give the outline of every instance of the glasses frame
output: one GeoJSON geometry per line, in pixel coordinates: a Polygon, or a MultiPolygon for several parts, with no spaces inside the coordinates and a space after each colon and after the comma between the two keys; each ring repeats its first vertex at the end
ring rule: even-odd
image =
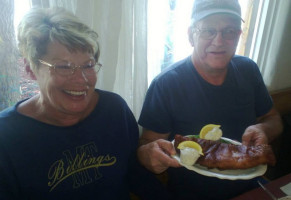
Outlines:
{"type": "MultiPolygon", "coordinates": [[[[74,74],[78,67],[79,68],[83,71],[81,72],[88,76],[90,76],[90,74],[84,73],[83,69],[85,68],[84,66],[80,65],[71,64],[73,65],[71,66],[69,66],[71,70],[71,74],[66,75],[58,73],[56,69],[57,69],[56,66],[57,63],[53,64],[51,64],[43,60],[39,59],[38,60],[39,62],[44,65],[50,68],[54,69],[55,73],[61,76],[70,76],[74,74]]],[[[97,64],[98,68],[99,66],[98,70],[95,71],[95,75],[99,72],[102,66],[102,64],[97,62],[96,62],[94,66],[94,68],[97,64]]]]}
{"type": "Polygon", "coordinates": [[[207,40],[211,40],[215,38],[217,36],[218,32],[220,32],[223,39],[226,40],[232,40],[236,39],[239,35],[239,34],[241,31],[241,29],[235,28],[226,28],[220,31],[218,31],[214,29],[201,29],[197,27],[194,27],[193,29],[193,33],[199,33],[199,36],[203,39],[207,40]],[[234,29],[236,34],[232,37],[228,38],[225,37],[225,32],[230,29],[234,29]],[[204,36],[206,35],[202,33],[204,32],[208,32],[207,31],[211,32],[212,30],[214,33],[214,34],[208,37],[204,36]]]}

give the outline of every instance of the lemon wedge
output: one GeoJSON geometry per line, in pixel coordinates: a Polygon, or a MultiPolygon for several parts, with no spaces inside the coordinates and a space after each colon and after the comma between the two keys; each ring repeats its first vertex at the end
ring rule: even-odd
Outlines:
{"type": "Polygon", "coordinates": [[[186,165],[190,165],[188,166],[194,165],[200,156],[201,155],[203,155],[202,149],[200,145],[197,143],[193,141],[184,141],[180,143],[177,148],[180,149],[180,159],[181,163],[185,164],[186,165]]]}
{"type": "Polygon", "coordinates": [[[180,143],[177,148],[181,150],[187,148],[191,148],[196,150],[200,155],[204,155],[202,151],[202,150],[201,146],[197,143],[193,141],[184,141],[180,143]]]}
{"type": "Polygon", "coordinates": [[[201,139],[214,140],[219,140],[221,138],[222,134],[222,130],[220,128],[221,126],[220,125],[212,124],[208,124],[204,126],[201,130],[199,136],[201,139]]]}

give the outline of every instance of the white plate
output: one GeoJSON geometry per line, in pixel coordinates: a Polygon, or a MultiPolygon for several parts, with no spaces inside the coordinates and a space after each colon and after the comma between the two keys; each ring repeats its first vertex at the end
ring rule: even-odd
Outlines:
{"type": "MultiPolygon", "coordinates": [[[[179,155],[173,155],[172,157],[177,160],[180,164],[181,165],[188,169],[196,172],[202,175],[208,176],[211,177],[215,177],[221,179],[236,180],[240,179],[244,180],[251,179],[255,177],[263,175],[266,171],[267,169],[267,165],[261,165],[251,168],[246,169],[230,170],[220,170],[215,168],[211,169],[209,169],[206,167],[202,166],[198,164],[194,164],[193,166],[188,165],[184,165],[184,164],[180,162],[180,158],[179,155]]],[[[241,143],[227,138],[222,137],[222,139],[228,141],[233,144],[237,145],[241,145],[241,143]]],[[[171,142],[174,144],[174,141],[171,142]]]]}
{"type": "Polygon", "coordinates": [[[279,200],[291,200],[291,196],[286,196],[284,197],[277,199],[279,200]]]}

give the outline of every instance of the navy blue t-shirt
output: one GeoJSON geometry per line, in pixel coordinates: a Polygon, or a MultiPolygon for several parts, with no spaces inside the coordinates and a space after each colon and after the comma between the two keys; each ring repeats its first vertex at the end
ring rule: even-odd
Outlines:
{"type": "Polygon", "coordinates": [[[134,191],[142,191],[147,189],[151,186],[142,186],[150,176],[149,172],[141,168],[137,168],[138,165],[135,154],[139,135],[136,121],[132,113],[123,99],[116,94],[99,90],[96,90],[100,96],[99,101],[92,113],[85,119],[76,125],[65,127],[53,126],[23,115],[17,112],[17,107],[21,102],[17,103],[14,107],[8,108],[0,113],[0,199],[19,199],[23,200],[28,199],[32,200],[57,199],[89,199],[129,199],[129,182],[133,185],[134,191]]]}
{"type": "MultiPolygon", "coordinates": [[[[240,141],[243,133],[247,127],[256,123],[256,118],[266,114],[273,106],[272,100],[266,88],[259,70],[256,64],[248,58],[240,56],[234,56],[228,66],[228,70],[225,81],[222,85],[218,86],[213,85],[204,80],[195,69],[189,57],[175,64],[155,78],[152,82],[148,90],[138,123],[143,127],[159,133],[170,133],[169,139],[170,141],[174,139],[175,134],[187,135],[198,134],[203,126],[207,124],[220,124],[224,137],[240,141]]],[[[249,181],[230,181],[202,176],[184,168],[169,168],[169,186],[178,194],[184,196],[183,199],[191,198],[202,199],[226,199],[248,189],[251,185],[249,181]]]]}
{"type": "Polygon", "coordinates": [[[248,126],[256,123],[256,118],[266,114],[272,108],[272,101],[265,86],[257,65],[251,60],[245,57],[239,56],[235,56],[231,61],[228,67],[228,71],[224,83],[219,86],[212,85],[203,79],[198,73],[194,67],[189,57],[173,65],[166,71],[162,73],[153,80],[148,90],[139,120],[139,124],[144,127],[159,133],[171,133],[169,140],[173,139],[175,134],[189,135],[190,134],[198,134],[203,126],[207,124],[220,124],[223,132],[223,136],[240,141],[243,133],[248,126]]]}

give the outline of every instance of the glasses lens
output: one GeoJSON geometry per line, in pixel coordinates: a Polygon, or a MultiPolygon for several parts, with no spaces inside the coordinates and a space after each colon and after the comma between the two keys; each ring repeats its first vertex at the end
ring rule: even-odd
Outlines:
{"type": "Polygon", "coordinates": [[[98,73],[100,70],[102,66],[100,63],[96,63],[95,66],[95,73],[98,73]]]}
{"type": "Polygon", "coordinates": [[[212,30],[210,29],[208,30],[201,30],[200,33],[200,37],[204,39],[212,39],[217,34],[216,30],[212,30]]]}
{"type": "Polygon", "coordinates": [[[226,29],[222,31],[222,35],[224,39],[230,40],[235,39],[238,35],[239,31],[238,33],[238,30],[234,29],[230,28],[232,29],[226,29]]]}
{"type": "Polygon", "coordinates": [[[101,67],[101,64],[97,63],[96,63],[95,59],[93,62],[93,60],[91,61],[85,65],[81,67],[83,71],[83,73],[84,73],[89,76],[96,75],[99,71],[101,67]]]}
{"type": "Polygon", "coordinates": [[[65,76],[73,74],[72,73],[72,66],[68,63],[58,63],[56,64],[55,65],[55,70],[57,74],[65,76]]]}

